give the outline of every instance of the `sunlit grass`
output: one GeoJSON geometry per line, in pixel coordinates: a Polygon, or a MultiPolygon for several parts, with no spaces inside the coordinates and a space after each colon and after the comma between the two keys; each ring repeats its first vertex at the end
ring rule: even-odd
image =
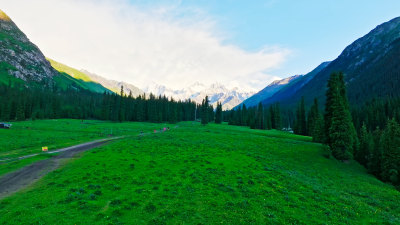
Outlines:
{"type": "Polygon", "coordinates": [[[74,159],[64,167],[49,174],[34,186],[0,202],[0,223],[5,224],[179,224],[363,224],[373,223],[400,224],[400,194],[392,186],[383,183],[366,173],[365,169],[355,162],[346,164],[323,157],[324,150],[321,145],[310,142],[310,138],[290,134],[278,131],[267,131],[253,130],[243,127],[210,124],[206,126],[190,122],[168,125],[137,123],[105,123],[101,125],[94,122],[93,128],[100,125],[104,129],[120,127],[120,133],[136,132],[140,130],[149,131],[170,125],[170,131],[130,137],[84,153],[81,158],[74,159]]]}

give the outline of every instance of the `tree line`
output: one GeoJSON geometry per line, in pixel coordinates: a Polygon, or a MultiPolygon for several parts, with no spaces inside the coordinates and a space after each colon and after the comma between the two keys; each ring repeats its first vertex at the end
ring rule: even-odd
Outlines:
{"type": "Polygon", "coordinates": [[[196,111],[200,111],[201,106],[189,100],[185,101],[176,101],[163,96],[156,97],[151,93],[148,97],[144,94],[134,98],[130,92],[127,96],[122,87],[119,95],[115,93],[107,92],[103,94],[96,93],[72,87],[63,90],[47,85],[40,87],[27,87],[21,84],[16,83],[7,85],[0,85],[0,119],[4,121],[10,121],[32,119],[51,119],[62,118],[85,119],[94,119],[116,121],[120,122],[124,121],[163,122],[175,123],[181,121],[186,121],[195,120],[196,111]]]}
{"type": "Polygon", "coordinates": [[[227,121],[229,125],[248,126],[252,129],[282,129],[282,116],[280,107],[279,103],[273,104],[268,107],[264,107],[260,102],[257,107],[247,108],[245,104],[237,106],[237,109],[233,109],[229,111],[224,111],[224,121],[227,121]]]}
{"type": "Polygon", "coordinates": [[[367,168],[368,172],[374,175],[383,181],[392,183],[400,186],[400,98],[379,99],[374,99],[362,106],[351,110],[347,96],[346,86],[343,73],[332,73],[327,84],[325,109],[323,112],[316,98],[308,111],[305,106],[304,96],[302,97],[294,113],[289,110],[282,116],[278,103],[269,106],[264,106],[260,103],[257,107],[247,108],[243,105],[234,110],[228,111],[225,118],[232,125],[248,126],[254,129],[282,129],[281,121],[287,121],[288,127],[292,127],[295,134],[311,136],[313,141],[321,143],[327,146],[328,154],[339,160],[344,161],[354,159],[367,168]]]}
{"type": "Polygon", "coordinates": [[[65,90],[60,89],[50,83],[28,87],[20,83],[10,83],[7,85],[0,85],[0,120],[5,121],[20,121],[28,119],[54,119],[61,118],[84,119],[93,119],[113,121],[118,122],[131,121],[161,123],[162,122],[174,123],[182,121],[190,121],[201,120],[202,124],[206,124],[210,122],[223,123],[222,103],[218,102],[215,110],[209,103],[207,95],[201,104],[197,104],[189,99],[185,101],[177,101],[172,98],[168,98],[165,96],[156,96],[152,94],[133,97],[132,93],[126,94],[122,86],[119,94],[108,92],[101,94],[70,86],[65,90]]]}
{"type": "Polygon", "coordinates": [[[396,185],[400,185],[400,99],[396,99],[391,98],[384,100],[378,100],[374,99],[360,107],[351,110],[348,102],[346,88],[343,73],[332,73],[327,85],[325,111],[323,121],[318,109],[317,100],[314,101],[314,105],[310,109],[307,120],[305,119],[304,98],[300,101],[297,111],[295,134],[308,135],[312,136],[314,141],[323,143],[329,146],[329,151],[336,159],[343,160],[347,160],[354,159],[367,168],[368,172],[374,175],[383,181],[392,183],[396,185]]]}

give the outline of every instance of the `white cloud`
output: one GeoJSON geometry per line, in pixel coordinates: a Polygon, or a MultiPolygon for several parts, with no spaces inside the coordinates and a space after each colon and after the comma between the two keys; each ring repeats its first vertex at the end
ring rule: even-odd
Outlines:
{"type": "Polygon", "coordinates": [[[224,45],[223,32],[212,18],[200,9],[192,8],[182,8],[179,3],[171,6],[139,7],[130,4],[125,0],[34,0],[0,0],[1,7],[40,49],[49,57],[76,68],[82,68],[114,80],[123,80],[142,87],[152,81],[174,88],[180,88],[198,81],[207,84],[218,82],[230,85],[239,85],[245,88],[249,87],[258,89],[277,78],[268,74],[270,70],[278,67],[285,59],[290,50],[279,48],[265,48],[258,52],[248,52],[234,45],[224,45]]]}

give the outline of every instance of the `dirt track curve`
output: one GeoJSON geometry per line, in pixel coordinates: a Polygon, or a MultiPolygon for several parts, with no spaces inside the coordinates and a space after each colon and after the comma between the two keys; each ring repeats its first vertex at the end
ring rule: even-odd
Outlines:
{"type": "MultiPolygon", "coordinates": [[[[32,184],[48,173],[56,169],[61,165],[61,161],[68,159],[73,158],[75,154],[103,145],[110,141],[116,139],[115,138],[111,139],[100,140],[78,145],[50,152],[48,153],[57,153],[61,152],[60,154],[54,157],[36,162],[30,165],[16,171],[12,172],[0,177],[0,199],[8,196],[32,184]]],[[[20,157],[21,160],[24,157],[20,157]]]]}

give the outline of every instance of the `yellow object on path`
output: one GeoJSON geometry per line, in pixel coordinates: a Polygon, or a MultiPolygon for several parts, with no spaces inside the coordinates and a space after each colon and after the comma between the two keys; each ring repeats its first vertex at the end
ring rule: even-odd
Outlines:
{"type": "Polygon", "coordinates": [[[48,147],[42,147],[42,151],[48,151],[48,147]]]}

